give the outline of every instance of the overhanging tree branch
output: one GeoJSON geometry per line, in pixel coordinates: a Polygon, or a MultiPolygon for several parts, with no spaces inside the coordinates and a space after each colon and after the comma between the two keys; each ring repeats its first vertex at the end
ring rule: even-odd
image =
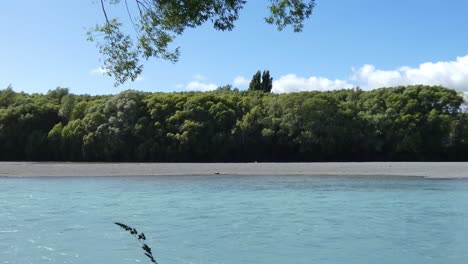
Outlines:
{"type": "MultiPolygon", "coordinates": [[[[115,77],[117,86],[128,80],[135,80],[142,71],[141,59],[148,59],[152,57],[177,62],[179,55],[179,47],[174,48],[170,47],[176,37],[184,33],[185,29],[197,27],[210,22],[216,30],[227,31],[234,29],[234,24],[238,19],[240,10],[246,5],[246,0],[160,0],[136,0],[136,11],[139,15],[138,21],[135,20],[127,0],[112,0],[109,4],[117,4],[124,2],[126,10],[136,34],[131,34],[123,31],[122,23],[114,18],[110,19],[106,11],[105,0],[100,0],[103,13],[106,21],[105,25],[97,27],[92,31],[102,33],[104,36],[97,40],[99,49],[104,58],[104,67],[108,75],[115,77]]],[[[315,6],[315,0],[270,0],[269,6],[270,16],[265,19],[267,23],[276,25],[278,30],[282,30],[288,26],[292,26],[295,33],[303,29],[304,20],[310,16],[315,6]]],[[[94,41],[94,35],[87,39],[94,41]]]]}
{"type": "Polygon", "coordinates": [[[100,0],[101,4],[101,7],[105,17],[106,23],[107,24],[109,24],[109,21],[105,7],[104,0],[100,0]]]}

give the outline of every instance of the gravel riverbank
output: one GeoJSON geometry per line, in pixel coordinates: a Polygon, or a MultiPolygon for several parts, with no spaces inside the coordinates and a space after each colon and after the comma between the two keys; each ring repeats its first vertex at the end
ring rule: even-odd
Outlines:
{"type": "Polygon", "coordinates": [[[294,175],[309,175],[324,176],[329,175],[352,176],[360,175],[365,176],[417,176],[431,178],[468,178],[468,163],[434,162],[380,162],[358,163],[91,163],[57,162],[0,162],[0,176],[15,177],[64,176],[149,176],[172,175],[294,175]]]}

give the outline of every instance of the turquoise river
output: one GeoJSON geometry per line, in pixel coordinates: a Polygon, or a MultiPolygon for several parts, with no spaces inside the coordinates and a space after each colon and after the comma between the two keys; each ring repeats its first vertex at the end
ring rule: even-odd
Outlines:
{"type": "Polygon", "coordinates": [[[144,232],[159,264],[271,264],[358,263],[393,264],[397,263],[426,264],[468,264],[468,180],[436,180],[405,177],[234,176],[162,176],[158,177],[80,177],[0,178],[0,264],[28,264],[53,263],[102,264],[149,263],[136,239],[112,223],[122,222],[144,232]]]}

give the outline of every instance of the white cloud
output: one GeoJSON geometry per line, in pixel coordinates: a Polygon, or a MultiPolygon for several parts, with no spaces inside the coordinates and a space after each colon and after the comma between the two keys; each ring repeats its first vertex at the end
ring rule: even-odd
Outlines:
{"type": "Polygon", "coordinates": [[[248,86],[250,83],[250,81],[243,76],[238,76],[234,79],[233,83],[234,87],[240,88],[244,88],[248,86]]]}
{"type": "MultiPolygon", "coordinates": [[[[378,88],[405,85],[415,85],[419,84],[430,85],[439,85],[461,91],[468,91],[468,55],[455,58],[457,59],[451,61],[431,62],[426,62],[414,67],[405,66],[394,69],[379,69],[376,65],[366,64],[358,68],[352,68],[349,74],[349,78],[339,79],[334,79],[316,76],[299,76],[295,74],[287,74],[274,79],[273,86],[273,92],[282,93],[316,90],[333,90],[346,88],[350,88],[358,86],[367,90],[378,88]]],[[[214,90],[220,86],[207,81],[205,75],[197,74],[192,77],[192,81],[176,85],[176,89],[183,89],[193,91],[207,91],[214,90]]],[[[233,86],[241,88],[247,88],[250,81],[243,76],[236,76],[233,81],[233,86]]],[[[99,68],[91,70],[91,75],[102,75],[107,73],[107,69],[99,68]]],[[[135,81],[143,81],[144,77],[139,77],[135,81]]]]}
{"type": "Polygon", "coordinates": [[[211,91],[217,89],[219,86],[217,84],[206,82],[204,81],[207,79],[204,75],[198,74],[197,74],[192,77],[192,81],[188,83],[184,84],[182,83],[176,84],[175,88],[180,89],[184,89],[190,91],[211,91]]]}
{"type": "Polygon", "coordinates": [[[348,82],[341,80],[331,80],[326,78],[313,76],[308,78],[300,77],[294,74],[288,74],[283,76],[282,76],[277,80],[273,80],[273,92],[278,93],[298,92],[302,91],[321,90],[333,90],[347,88],[351,88],[354,86],[348,82]]]}
{"type": "Polygon", "coordinates": [[[185,89],[191,91],[210,91],[214,90],[219,87],[218,85],[211,83],[205,83],[195,80],[190,82],[186,85],[185,84],[185,89]]]}
{"type": "Polygon", "coordinates": [[[462,91],[468,91],[468,55],[461,57],[457,57],[455,61],[435,62],[428,62],[420,64],[417,68],[405,67],[407,66],[392,70],[380,70],[372,65],[365,65],[357,70],[353,70],[352,80],[365,89],[372,89],[384,87],[403,85],[414,85],[418,84],[431,85],[439,85],[462,91]]]}
{"type": "Polygon", "coordinates": [[[138,76],[135,80],[135,82],[140,82],[145,80],[146,79],[142,76],[138,76]]]}
{"type": "Polygon", "coordinates": [[[103,75],[108,73],[108,70],[101,67],[93,69],[90,72],[91,75],[103,75]]]}
{"type": "Polygon", "coordinates": [[[294,74],[288,74],[280,77],[273,82],[273,92],[281,93],[316,90],[331,90],[356,87],[357,86],[367,90],[385,87],[408,85],[416,85],[420,84],[427,85],[440,85],[449,88],[461,91],[468,91],[468,55],[461,57],[457,57],[454,61],[431,62],[422,63],[417,67],[410,67],[406,66],[391,70],[382,70],[373,65],[367,64],[357,69],[352,68],[350,78],[342,80],[338,79],[334,80],[323,77],[309,76],[311,77],[301,77],[294,74]]]}

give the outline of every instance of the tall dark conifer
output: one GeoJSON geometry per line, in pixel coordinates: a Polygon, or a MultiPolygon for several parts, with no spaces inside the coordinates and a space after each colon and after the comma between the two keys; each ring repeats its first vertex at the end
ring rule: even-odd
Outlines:
{"type": "Polygon", "coordinates": [[[257,71],[254,76],[253,76],[251,81],[249,85],[249,91],[257,91],[261,90],[262,86],[261,79],[261,72],[259,71],[257,71]]]}
{"type": "Polygon", "coordinates": [[[263,92],[270,93],[272,89],[272,83],[273,79],[274,78],[270,77],[270,74],[268,70],[267,71],[263,71],[262,80],[261,89],[263,92]]]}
{"type": "Polygon", "coordinates": [[[269,71],[268,70],[264,70],[262,74],[261,71],[257,71],[254,76],[253,76],[249,86],[249,91],[260,91],[268,93],[271,93],[272,89],[272,85],[273,79],[270,75],[269,71]]]}

